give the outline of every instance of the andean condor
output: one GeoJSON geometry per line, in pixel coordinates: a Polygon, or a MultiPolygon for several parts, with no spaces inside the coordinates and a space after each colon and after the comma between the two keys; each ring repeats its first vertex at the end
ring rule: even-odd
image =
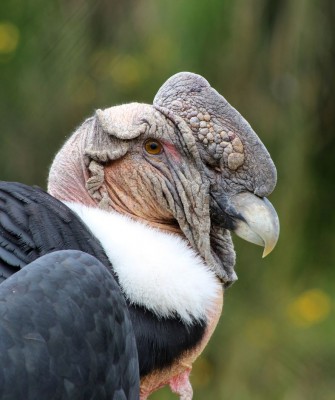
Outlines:
{"type": "Polygon", "coordinates": [[[234,269],[235,257],[230,231],[234,231],[246,240],[265,246],[264,255],[268,254],[276,244],[280,228],[276,212],[266,198],[276,186],[276,169],[266,149],[250,126],[237,111],[200,76],[187,72],[174,75],[160,88],[152,105],[133,103],[98,111],[78,128],[55,157],[50,170],[47,193],[36,187],[4,182],[0,184],[0,277],[3,281],[0,286],[0,398],[8,400],[21,399],[146,399],[149,394],[167,384],[184,400],[193,398],[189,377],[193,363],[207,344],[221,313],[224,289],[237,279],[234,269]]]}

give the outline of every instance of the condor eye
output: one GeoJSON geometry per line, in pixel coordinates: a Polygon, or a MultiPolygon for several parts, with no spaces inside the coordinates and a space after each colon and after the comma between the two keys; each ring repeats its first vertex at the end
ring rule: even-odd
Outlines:
{"type": "Polygon", "coordinates": [[[160,154],[163,150],[163,148],[162,144],[158,141],[154,139],[148,139],[144,144],[144,145],[146,152],[152,155],[156,155],[160,154]]]}

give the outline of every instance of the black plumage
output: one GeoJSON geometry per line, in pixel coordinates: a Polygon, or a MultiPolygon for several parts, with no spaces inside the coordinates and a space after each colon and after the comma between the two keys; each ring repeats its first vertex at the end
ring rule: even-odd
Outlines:
{"type": "Polygon", "coordinates": [[[132,326],[124,299],[115,280],[105,267],[95,258],[83,252],[68,250],[46,255],[33,262],[1,284],[0,299],[0,399],[5,400],[23,399],[27,400],[46,399],[53,400],[78,399],[138,399],[139,387],[139,377],[136,346],[132,326]]]}
{"type": "Polygon", "coordinates": [[[140,376],[144,376],[156,369],[160,369],[168,367],[186,351],[191,349],[199,343],[203,337],[207,325],[205,320],[198,320],[189,325],[182,322],[179,317],[162,318],[158,319],[156,315],[144,307],[135,306],[131,305],[129,310],[135,333],[140,363],[140,376]]]}

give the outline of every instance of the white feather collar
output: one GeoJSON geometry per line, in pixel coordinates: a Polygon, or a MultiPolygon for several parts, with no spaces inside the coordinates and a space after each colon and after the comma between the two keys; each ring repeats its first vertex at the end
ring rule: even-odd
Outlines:
{"type": "Polygon", "coordinates": [[[118,277],[120,285],[126,297],[134,304],[141,305],[155,313],[159,317],[167,317],[178,316],[189,325],[194,320],[205,319],[214,306],[217,299],[221,292],[221,285],[213,272],[207,267],[199,256],[178,236],[160,231],[126,217],[115,212],[108,212],[95,208],[76,203],[65,202],[85,223],[100,242],[109,258],[118,277]]]}

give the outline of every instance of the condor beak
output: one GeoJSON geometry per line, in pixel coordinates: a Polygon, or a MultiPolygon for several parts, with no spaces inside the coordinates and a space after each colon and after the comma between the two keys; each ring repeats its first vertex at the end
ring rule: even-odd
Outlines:
{"type": "Polygon", "coordinates": [[[229,202],[235,212],[234,225],[233,231],[242,238],[250,242],[260,245],[264,247],[263,258],[269,254],[274,248],[278,240],[280,228],[278,216],[272,204],[265,198],[261,198],[249,192],[242,192],[230,198],[229,202]]]}

